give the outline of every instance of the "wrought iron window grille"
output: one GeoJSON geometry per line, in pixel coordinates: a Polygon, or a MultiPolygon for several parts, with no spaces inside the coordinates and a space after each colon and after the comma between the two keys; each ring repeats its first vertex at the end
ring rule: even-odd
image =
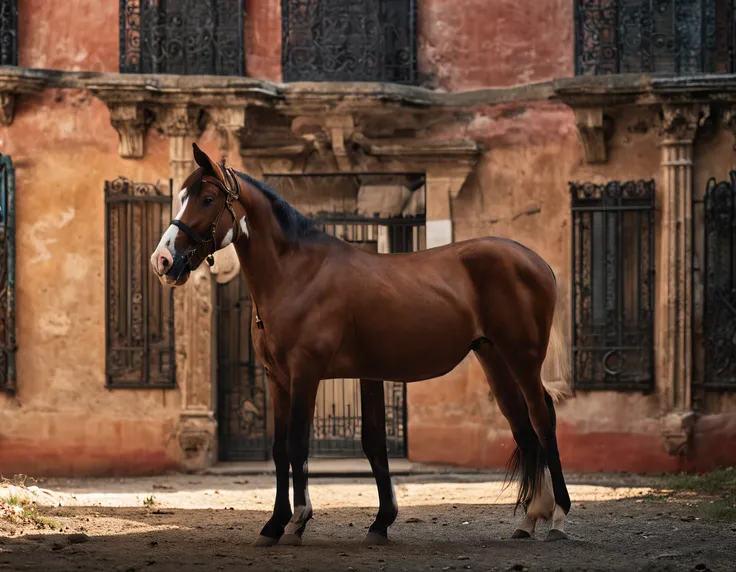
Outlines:
{"type": "Polygon", "coordinates": [[[193,75],[216,75],[243,76],[245,71],[244,54],[244,0],[120,0],[120,73],[151,73],[193,75]]]}
{"type": "Polygon", "coordinates": [[[572,319],[573,382],[576,390],[652,391],[654,386],[654,208],[655,182],[651,181],[610,182],[605,185],[570,183],[573,225],[572,250],[573,274],[572,319]]]}
{"type": "Polygon", "coordinates": [[[14,170],[11,158],[6,155],[0,155],[0,391],[12,393],[16,390],[15,352],[16,350],[15,313],[15,181],[14,170]]]}
{"type": "Polygon", "coordinates": [[[664,73],[685,75],[699,73],[733,73],[735,69],[736,31],[734,0],[575,0],[575,63],[577,75],[597,75],[627,73],[664,73]]]}
{"type": "Polygon", "coordinates": [[[17,0],[0,0],[0,65],[18,66],[18,19],[17,0]]]}
{"type": "Polygon", "coordinates": [[[693,321],[699,328],[693,335],[697,381],[705,391],[736,391],[736,171],[731,170],[728,180],[719,181],[713,177],[708,181],[704,195],[694,200],[693,264],[694,284],[700,283],[702,302],[698,308],[697,299],[692,307],[698,313],[693,321]],[[702,244],[702,269],[697,262],[697,244],[702,244]]]}
{"type": "Polygon", "coordinates": [[[282,66],[284,82],[309,81],[384,82],[414,84],[417,80],[416,0],[364,0],[347,2],[343,0],[282,0],[282,66]]]}
{"type": "Polygon", "coordinates": [[[106,387],[111,388],[172,388],[176,386],[173,289],[162,286],[150,268],[149,257],[171,220],[171,180],[165,190],[155,184],[131,182],[126,177],[105,182],[106,237],[106,387]]]}

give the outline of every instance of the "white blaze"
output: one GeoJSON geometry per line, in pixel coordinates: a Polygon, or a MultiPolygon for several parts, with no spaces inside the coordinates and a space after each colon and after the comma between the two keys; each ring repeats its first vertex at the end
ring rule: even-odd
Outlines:
{"type": "MultiPolygon", "coordinates": [[[[151,256],[151,263],[155,270],[159,271],[157,264],[162,250],[168,250],[172,257],[172,259],[175,255],[175,241],[178,234],[179,228],[171,224],[164,233],[158,245],[151,256]]],[[[182,203],[181,209],[175,217],[178,221],[183,216],[187,203],[186,193],[187,189],[185,188],[180,192],[179,197],[182,203]]]]}

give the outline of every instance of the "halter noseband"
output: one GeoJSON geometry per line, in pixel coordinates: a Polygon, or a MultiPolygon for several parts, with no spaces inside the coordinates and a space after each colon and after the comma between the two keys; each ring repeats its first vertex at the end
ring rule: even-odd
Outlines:
{"type": "MultiPolygon", "coordinates": [[[[196,270],[205,258],[211,267],[214,263],[213,253],[217,250],[216,239],[216,230],[220,220],[226,209],[230,212],[233,219],[233,243],[237,241],[243,234],[233,207],[233,203],[238,200],[240,193],[240,182],[231,167],[224,168],[225,182],[208,175],[202,177],[202,183],[210,183],[218,187],[225,195],[225,202],[222,208],[212,223],[209,235],[200,235],[189,226],[177,219],[172,220],[171,224],[179,228],[194,242],[194,246],[187,250],[181,255],[186,260],[185,264],[191,272],[196,270]]],[[[178,265],[174,264],[171,269],[178,265]]]]}

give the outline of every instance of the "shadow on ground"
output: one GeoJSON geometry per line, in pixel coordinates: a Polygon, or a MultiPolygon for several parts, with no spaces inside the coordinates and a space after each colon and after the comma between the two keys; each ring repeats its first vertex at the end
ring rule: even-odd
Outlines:
{"type": "Polygon", "coordinates": [[[693,516],[692,505],[639,496],[609,501],[575,503],[567,523],[571,540],[554,543],[541,542],[547,527],[538,531],[537,540],[515,541],[507,540],[517,520],[510,505],[440,503],[431,506],[419,505],[402,507],[397,523],[391,528],[391,546],[367,548],[360,543],[375,511],[374,507],[326,508],[318,510],[305,535],[305,546],[256,549],[250,545],[270,513],[264,510],[223,509],[182,509],[162,507],[75,507],[43,509],[43,514],[62,527],[62,531],[18,531],[14,536],[0,536],[0,569],[45,571],[80,570],[158,571],[207,570],[261,570],[272,571],[373,570],[408,571],[431,570],[519,570],[540,571],[645,570],[650,571],[733,570],[733,548],[736,544],[736,524],[707,522],[693,516]],[[79,543],[69,542],[70,534],[84,532],[89,538],[79,543]]]}

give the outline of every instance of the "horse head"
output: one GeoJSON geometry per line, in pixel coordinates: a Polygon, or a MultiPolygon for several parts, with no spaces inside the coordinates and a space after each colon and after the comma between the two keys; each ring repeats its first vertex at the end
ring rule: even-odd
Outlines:
{"type": "Polygon", "coordinates": [[[243,238],[247,238],[249,233],[245,209],[240,199],[245,187],[232,169],[227,169],[213,160],[195,144],[193,144],[194,159],[199,167],[187,177],[179,194],[181,209],[163,235],[150,260],[154,271],[162,283],[171,286],[179,286],[185,284],[191,273],[198,268],[205,259],[213,265],[213,253],[243,238]]]}

